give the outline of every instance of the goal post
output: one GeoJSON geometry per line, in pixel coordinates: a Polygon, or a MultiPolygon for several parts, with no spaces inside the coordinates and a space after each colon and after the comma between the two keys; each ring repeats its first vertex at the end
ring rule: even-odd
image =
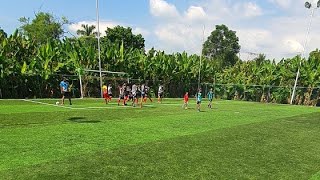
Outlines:
{"type": "MultiPolygon", "coordinates": [[[[96,76],[95,74],[100,74],[101,71],[102,75],[101,79],[102,78],[101,82],[104,81],[108,80],[109,81],[125,81],[125,82],[129,80],[128,75],[127,73],[123,72],[106,71],[102,71],[89,69],[83,69],[82,72],[83,73],[79,72],[79,81],[80,86],[81,98],[85,98],[84,97],[89,94],[84,94],[89,92],[88,91],[84,89],[89,87],[87,87],[88,82],[85,84],[84,85],[84,81],[89,81],[87,80],[91,79],[91,81],[99,79],[100,82],[100,76],[96,76]],[[111,75],[113,76],[110,76],[111,75]],[[88,78],[89,77],[91,78],[88,78]]],[[[101,86],[100,83],[98,84],[93,84],[99,86],[99,90],[102,91],[103,82],[101,86]]]]}

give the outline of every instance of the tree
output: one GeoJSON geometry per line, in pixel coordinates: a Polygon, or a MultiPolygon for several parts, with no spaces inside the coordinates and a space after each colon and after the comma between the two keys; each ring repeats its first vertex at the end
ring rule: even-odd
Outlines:
{"type": "Polygon", "coordinates": [[[89,26],[88,24],[83,24],[81,25],[82,29],[77,30],[77,34],[81,36],[93,36],[97,34],[97,33],[93,31],[97,28],[93,25],[89,26]]]}
{"type": "Polygon", "coordinates": [[[63,25],[68,23],[68,20],[64,17],[61,18],[61,20],[54,18],[52,14],[41,12],[40,12],[35,15],[35,19],[33,19],[30,23],[30,18],[23,17],[18,20],[23,24],[20,28],[21,29],[23,34],[27,36],[28,38],[33,40],[37,42],[38,43],[42,44],[46,43],[48,39],[59,39],[64,33],[63,29],[63,25]]]}
{"type": "Polygon", "coordinates": [[[0,40],[6,38],[7,38],[7,36],[6,32],[2,29],[1,28],[0,26],[0,40]]]}
{"type": "Polygon", "coordinates": [[[215,30],[211,32],[211,34],[208,38],[203,45],[203,47],[202,54],[208,58],[217,59],[222,61],[222,67],[231,66],[235,64],[238,60],[237,54],[238,54],[240,50],[239,39],[236,35],[236,32],[231,30],[225,25],[216,25],[216,29],[215,30]]]}
{"type": "Polygon", "coordinates": [[[112,43],[119,44],[121,44],[123,40],[124,48],[127,49],[131,49],[129,48],[138,49],[144,52],[145,42],[145,41],[141,34],[136,35],[132,33],[132,28],[129,27],[127,28],[121,26],[117,26],[113,28],[107,28],[106,32],[106,36],[105,39],[106,39],[112,43]]]}
{"type": "Polygon", "coordinates": [[[254,60],[259,67],[265,60],[266,62],[266,55],[261,53],[258,55],[259,56],[254,59],[254,60]]]}

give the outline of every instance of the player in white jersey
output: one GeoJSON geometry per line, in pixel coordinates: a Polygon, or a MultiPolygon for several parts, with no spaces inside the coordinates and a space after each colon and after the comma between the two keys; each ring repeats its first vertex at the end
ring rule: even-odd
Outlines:
{"type": "Polygon", "coordinates": [[[108,102],[111,102],[112,94],[112,86],[110,83],[107,88],[108,96],[108,102]]]}
{"type": "Polygon", "coordinates": [[[135,107],[137,102],[136,103],[137,99],[137,95],[138,87],[135,83],[133,83],[132,88],[132,95],[133,99],[132,106],[135,107]]]}
{"type": "Polygon", "coordinates": [[[141,97],[140,106],[142,109],[142,103],[143,103],[146,96],[146,92],[145,91],[146,86],[147,85],[143,84],[141,86],[140,92],[141,90],[141,97]]]}
{"type": "Polygon", "coordinates": [[[160,85],[158,91],[158,103],[162,103],[163,93],[164,95],[164,89],[163,85],[160,85]]]}
{"type": "Polygon", "coordinates": [[[123,86],[119,85],[118,89],[119,87],[119,93],[118,106],[119,106],[121,100],[123,100],[125,106],[124,92],[125,90],[123,86]]]}

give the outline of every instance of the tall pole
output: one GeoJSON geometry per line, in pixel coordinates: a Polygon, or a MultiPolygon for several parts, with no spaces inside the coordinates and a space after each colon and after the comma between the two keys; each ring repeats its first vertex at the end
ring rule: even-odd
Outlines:
{"type": "Polygon", "coordinates": [[[78,71],[79,75],[80,87],[80,96],[81,94],[80,98],[83,99],[84,95],[83,94],[83,87],[82,82],[81,71],[79,67],[78,71]]]}
{"type": "Polygon", "coordinates": [[[306,56],[306,50],[309,36],[311,28],[313,18],[314,14],[316,8],[312,8],[312,11],[311,11],[309,24],[307,30],[306,38],[304,44],[303,49],[302,56],[299,63],[298,70],[297,72],[294,86],[291,99],[290,104],[294,104],[293,103],[296,93],[297,84],[300,74],[300,70],[302,63],[302,58],[305,58],[306,56]]]}
{"type": "Polygon", "coordinates": [[[100,27],[99,12],[99,2],[100,1],[96,0],[96,9],[97,25],[97,31],[98,47],[98,51],[99,67],[100,83],[100,94],[102,98],[103,96],[103,92],[102,88],[103,84],[102,80],[102,76],[101,61],[101,56],[100,41],[100,27]]]}
{"type": "Polygon", "coordinates": [[[203,26],[202,37],[202,41],[200,53],[200,59],[199,70],[198,85],[198,89],[200,89],[201,85],[200,86],[201,78],[201,73],[202,59],[202,49],[204,41],[205,26],[204,24],[203,26]]]}

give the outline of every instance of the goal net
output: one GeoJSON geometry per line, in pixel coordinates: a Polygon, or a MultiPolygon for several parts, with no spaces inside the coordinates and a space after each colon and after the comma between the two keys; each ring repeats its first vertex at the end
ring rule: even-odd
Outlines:
{"type": "MultiPolygon", "coordinates": [[[[101,88],[102,88],[100,84],[100,71],[96,70],[85,69],[83,74],[78,78],[79,80],[80,98],[87,97],[96,98],[100,98],[101,96],[101,88]]],[[[102,75],[101,77],[102,83],[102,85],[111,86],[113,94],[116,94],[117,90],[117,87],[125,82],[128,82],[128,74],[124,72],[103,71],[101,71],[102,75]]]]}

